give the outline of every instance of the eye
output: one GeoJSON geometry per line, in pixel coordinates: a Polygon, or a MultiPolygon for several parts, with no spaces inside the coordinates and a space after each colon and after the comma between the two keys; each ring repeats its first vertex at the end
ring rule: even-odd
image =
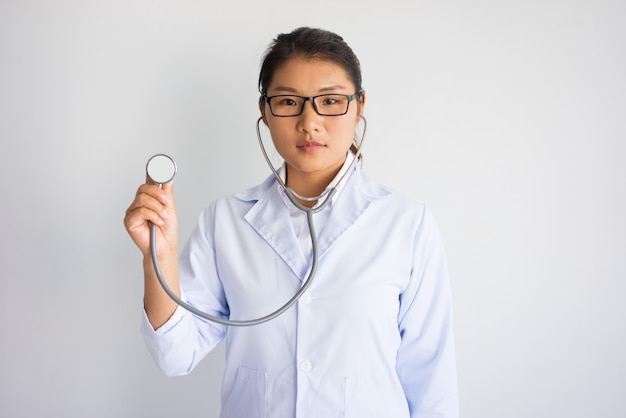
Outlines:
{"type": "Polygon", "coordinates": [[[277,97],[276,104],[282,106],[295,106],[298,104],[295,98],[291,97],[277,97]]]}
{"type": "Polygon", "coordinates": [[[331,107],[335,108],[336,107],[340,108],[344,106],[347,102],[346,96],[341,95],[325,95],[319,97],[318,102],[321,106],[327,107],[331,107]]]}

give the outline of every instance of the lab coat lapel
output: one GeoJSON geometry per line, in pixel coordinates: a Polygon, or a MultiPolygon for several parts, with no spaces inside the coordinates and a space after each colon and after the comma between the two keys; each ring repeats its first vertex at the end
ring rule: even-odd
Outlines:
{"type": "Polygon", "coordinates": [[[366,178],[359,168],[355,168],[353,173],[349,177],[347,183],[334,203],[331,213],[323,230],[318,238],[318,250],[321,258],[332,246],[339,237],[363,214],[373,200],[388,193],[380,189],[366,178]]]}
{"type": "Polygon", "coordinates": [[[301,249],[290,219],[290,215],[274,182],[259,197],[259,199],[245,216],[246,220],[256,231],[274,250],[284,261],[298,278],[299,280],[303,280],[308,268],[308,263],[301,249]]]}
{"type": "MultiPolygon", "coordinates": [[[[274,180],[270,177],[261,185],[244,194],[238,195],[245,200],[257,200],[249,212],[245,215],[245,219],[284,261],[298,278],[301,282],[308,273],[311,263],[302,252],[299,242],[292,225],[289,212],[282,198],[274,180]]],[[[369,179],[359,168],[355,167],[353,172],[348,178],[345,186],[331,208],[331,213],[323,230],[318,232],[318,250],[320,259],[325,255],[335,242],[366,210],[372,201],[385,196],[390,193],[387,189],[369,179]]],[[[315,214],[312,219],[315,223],[315,214]]]]}

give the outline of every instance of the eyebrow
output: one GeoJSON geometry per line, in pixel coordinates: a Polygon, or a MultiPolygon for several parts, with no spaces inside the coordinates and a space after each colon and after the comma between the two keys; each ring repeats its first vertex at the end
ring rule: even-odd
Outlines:
{"type": "MultiPolygon", "coordinates": [[[[318,93],[332,92],[338,90],[345,89],[347,88],[341,85],[332,85],[330,86],[325,86],[318,90],[318,93]]],[[[280,93],[297,93],[297,90],[291,87],[285,86],[279,86],[272,89],[273,90],[280,93]]]]}

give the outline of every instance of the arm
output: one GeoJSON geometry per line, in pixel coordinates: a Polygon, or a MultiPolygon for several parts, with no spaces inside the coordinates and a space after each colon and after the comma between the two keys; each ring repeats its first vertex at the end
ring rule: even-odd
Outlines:
{"type": "MultiPolygon", "coordinates": [[[[145,290],[144,299],[144,313],[141,325],[141,332],[151,356],[165,374],[170,376],[187,374],[222,340],[225,334],[225,327],[202,320],[183,308],[177,306],[162,289],[160,283],[156,279],[149,250],[144,255],[145,290]]],[[[179,257],[175,256],[176,246],[161,246],[160,235],[156,235],[160,265],[164,277],[170,287],[182,300],[203,311],[216,316],[228,317],[228,311],[226,301],[217,270],[214,250],[206,235],[207,230],[211,228],[207,223],[213,214],[207,210],[201,217],[188,242],[179,257]]]]}
{"type": "Polygon", "coordinates": [[[410,282],[401,296],[400,303],[399,328],[402,339],[397,359],[397,371],[403,385],[411,413],[411,418],[458,418],[458,397],[455,352],[453,339],[452,302],[444,251],[438,230],[430,213],[425,210],[414,241],[414,259],[410,282]]]}

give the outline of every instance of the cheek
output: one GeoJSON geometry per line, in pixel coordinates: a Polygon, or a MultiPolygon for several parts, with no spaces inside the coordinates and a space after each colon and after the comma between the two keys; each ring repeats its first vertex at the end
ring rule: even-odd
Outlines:
{"type": "Polygon", "coordinates": [[[356,124],[351,121],[345,120],[340,122],[329,128],[329,132],[339,140],[344,143],[351,144],[355,134],[356,124]]]}
{"type": "Polygon", "coordinates": [[[291,137],[293,137],[293,127],[289,127],[287,123],[270,123],[268,126],[268,141],[271,137],[271,140],[277,150],[287,145],[291,137]]]}

